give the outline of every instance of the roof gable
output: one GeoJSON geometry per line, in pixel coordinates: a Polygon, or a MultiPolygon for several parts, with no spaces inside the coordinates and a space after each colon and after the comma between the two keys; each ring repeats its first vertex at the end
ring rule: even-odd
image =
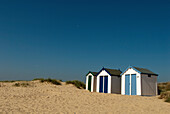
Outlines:
{"type": "Polygon", "coordinates": [[[159,75],[145,68],[142,68],[130,66],[127,68],[126,69],[126,70],[120,74],[122,75],[130,68],[134,69],[136,71],[141,74],[148,74],[157,75],[157,76],[159,75]]]}
{"type": "Polygon", "coordinates": [[[110,76],[121,76],[119,75],[123,72],[119,71],[121,70],[115,69],[102,68],[97,75],[97,76],[103,71],[101,70],[105,70],[110,76]]]}
{"type": "Polygon", "coordinates": [[[93,72],[89,71],[86,75],[87,76],[90,72],[93,76],[97,76],[98,72],[93,72]]]}

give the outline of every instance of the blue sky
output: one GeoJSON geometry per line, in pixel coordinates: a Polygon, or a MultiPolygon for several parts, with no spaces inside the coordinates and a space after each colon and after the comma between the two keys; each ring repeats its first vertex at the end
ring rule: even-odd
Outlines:
{"type": "Polygon", "coordinates": [[[48,77],[65,80],[73,80],[75,79],[85,81],[85,76],[88,71],[99,71],[103,66],[107,68],[119,68],[123,71],[130,65],[147,68],[159,74],[158,82],[166,81],[170,81],[169,71],[170,67],[170,1],[151,0],[143,1],[122,0],[120,1],[104,1],[72,0],[74,1],[66,0],[40,0],[17,0],[15,1],[9,0],[0,1],[0,76],[0,80],[30,80],[34,78],[41,77],[48,78],[48,77]]]}

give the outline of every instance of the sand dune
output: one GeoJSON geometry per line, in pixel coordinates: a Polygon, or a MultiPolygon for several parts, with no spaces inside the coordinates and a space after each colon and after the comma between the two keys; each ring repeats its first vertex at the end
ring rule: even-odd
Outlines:
{"type": "Polygon", "coordinates": [[[142,113],[146,114],[151,113],[156,114],[154,113],[161,114],[166,114],[170,113],[170,103],[167,103],[162,100],[157,98],[158,97],[152,97],[130,96],[125,96],[113,94],[93,93],[91,93],[87,91],[82,89],[78,89],[72,85],[65,85],[65,83],[62,83],[62,85],[55,85],[47,83],[41,83],[38,81],[32,81],[28,83],[32,86],[28,87],[17,87],[11,86],[16,83],[1,83],[0,81],[0,113],[12,113],[17,114],[22,113],[20,114],[27,113],[44,113],[48,114],[61,113],[76,113],[80,114],[85,113],[83,114],[105,113],[118,113],[131,114],[135,113],[139,114],[142,113]]]}

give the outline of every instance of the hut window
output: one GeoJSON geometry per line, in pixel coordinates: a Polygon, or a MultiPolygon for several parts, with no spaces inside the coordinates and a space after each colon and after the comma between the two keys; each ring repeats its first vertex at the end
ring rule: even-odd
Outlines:
{"type": "Polygon", "coordinates": [[[149,77],[151,77],[150,73],[148,76],[149,77]]]}

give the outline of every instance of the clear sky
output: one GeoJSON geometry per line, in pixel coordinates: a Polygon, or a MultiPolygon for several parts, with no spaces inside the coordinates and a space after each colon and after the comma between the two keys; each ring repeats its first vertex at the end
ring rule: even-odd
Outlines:
{"type": "Polygon", "coordinates": [[[1,0],[0,3],[0,80],[30,80],[39,77],[48,78],[48,77],[65,80],[73,80],[75,79],[85,81],[85,76],[88,71],[99,71],[103,66],[107,68],[120,68],[123,72],[129,65],[147,68],[159,74],[158,82],[166,81],[170,81],[170,4],[170,0],[143,0],[139,1],[135,0],[109,0],[95,0],[23,0],[1,0]]]}

